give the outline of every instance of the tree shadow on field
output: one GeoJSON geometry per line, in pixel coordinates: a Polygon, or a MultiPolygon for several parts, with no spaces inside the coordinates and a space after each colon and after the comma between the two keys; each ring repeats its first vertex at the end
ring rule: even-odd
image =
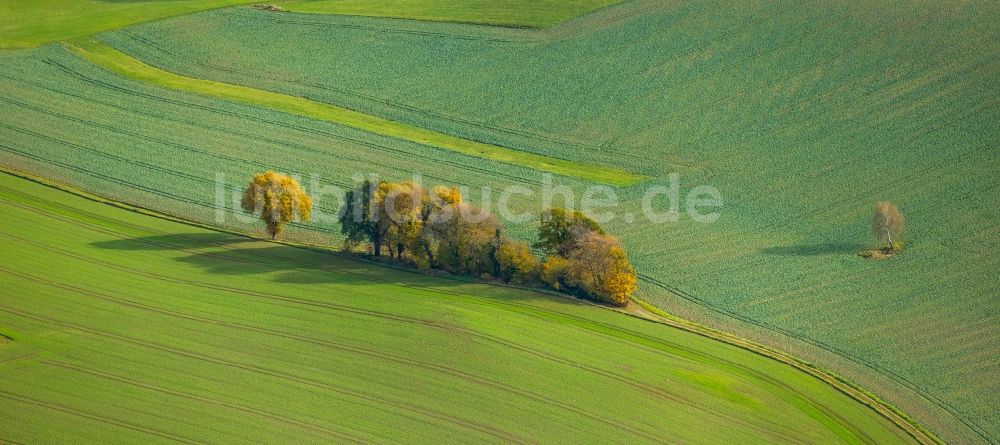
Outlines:
{"type": "Polygon", "coordinates": [[[185,233],[128,238],[94,242],[90,244],[97,248],[117,250],[171,250],[189,248],[201,248],[215,246],[223,247],[244,242],[252,242],[253,240],[244,237],[223,233],[201,232],[203,233],[185,233]]]}
{"type": "Polygon", "coordinates": [[[285,245],[276,244],[256,247],[237,247],[219,251],[197,253],[176,259],[178,261],[198,267],[210,274],[225,275],[248,275],[282,273],[274,277],[274,281],[280,282],[308,284],[333,283],[345,283],[343,275],[352,273],[350,268],[342,267],[343,259],[333,255],[285,245]]]}
{"type": "Polygon", "coordinates": [[[813,256],[836,255],[853,255],[860,251],[865,247],[858,243],[836,242],[827,242],[829,243],[809,244],[805,244],[785,246],[768,247],[760,250],[760,252],[768,255],[787,256],[813,256]]]}
{"type": "MultiPolygon", "coordinates": [[[[210,275],[231,276],[248,276],[259,275],[261,279],[283,284],[300,285],[335,285],[351,287],[394,286],[429,291],[443,296],[470,297],[485,297],[509,301],[545,300],[568,304],[580,304],[572,297],[562,298],[524,289],[499,286],[469,278],[444,274],[438,276],[426,274],[409,268],[375,263],[364,259],[327,251],[290,246],[221,233],[182,233],[170,235],[160,235],[96,242],[91,244],[98,248],[128,251],[155,250],[186,250],[190,255],[173,258],[178,262],[193,266],[210,275]]],[[[351,290],[341,291],[335,296],[348,297],[356,296],[351,290]]]]}

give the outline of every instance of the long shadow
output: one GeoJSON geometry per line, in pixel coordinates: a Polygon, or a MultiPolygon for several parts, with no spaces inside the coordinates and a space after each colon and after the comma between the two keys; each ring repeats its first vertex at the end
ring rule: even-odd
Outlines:
{"type": "Polygon", "coordinates": [[[168,250],[182,248],[201,248],[213,245],[229,245],[244,242],[252,242],[252,239],[224,233],[204,232],[202,233],[185,233],[127,238],[94,242],[92,246],[104,249],[123,250],[168,250]]]}
{"type": "MultiPolygon", "coordinates": [[[[497,286],[485,286],[489,283],[452,276],[432,276],[412,270],[373,263],[357,258],[326,252],[279,244],[274,244],[223,233],[180,233],[95,242],[90,245],[100,248],[131,251],[150,250],[213,249],[179,257],[174,260],[197,267],[212,275],[244,276],[268,274],[273,282],[293,284],[332,284],[352,286],[367,286],[383,284],[422,288],[451,293],[457,292],[510,300],[529,300],[555,298],[534,292],[497,286]],[[457,289],[456,286],[483,285],[475,289],[457,289]]],[[[566,304],[572,303],[572,299],[565,299],[566,304]]]]}
{"type": "Polygon", "coordinates": [[[760,252],[768,255],[785,256],[813,256],[836,255],[852,255],[864,249],[864,245],[857,243],[833,242],[828,243],[792,245],[788,246],[778,246],[761,249],[760,252]]]}

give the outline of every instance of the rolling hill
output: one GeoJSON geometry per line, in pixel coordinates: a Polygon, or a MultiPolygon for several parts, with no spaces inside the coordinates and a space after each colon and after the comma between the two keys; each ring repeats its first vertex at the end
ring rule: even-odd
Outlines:
{"type": "Polygon", "coordinates": [[[558,296],[399,271],[321,251],[266,242],[196,227],[84,198],[4,173],[0,175],[0,245],[8,258],[0,268],[5,285],[0,293],[0,403],[0,440],[7,442],[317,442],[383,442],[436,443],[442,440],[484,443],[526,443],[575,441],[713,443],[750,440],[768,442],[910,443],[914,439],[876,412],[815,377],[767,357],[696,334],[558,296]]]}

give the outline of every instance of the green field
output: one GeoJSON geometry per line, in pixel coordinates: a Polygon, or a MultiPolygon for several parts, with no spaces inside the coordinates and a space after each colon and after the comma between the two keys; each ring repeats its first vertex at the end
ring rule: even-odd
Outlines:
{"type": "Polygon", "coordinates": [[[459,22],[520,27],[546,27],[590,11],[618,2],[622,0],[536,0],[532,1],[516,0],[355,0],[282,0],[273,2],[287,10],[296,12],[371,16],[440,21],[459,22]]]}
{"type": "Polygon", "coordinates": [[[561,297],[398,271],[326,253],[215,232],[95,202],[6,174],[0,174],[0,246],[8,259],[0,267],[5,286],[0,294],[0,409],[0,440],[16,442],[379,442],[438,443],[442,437],[465,442],[630,442],[904,443],[913,440],[878,414],[823,382],[776,361],[695,334],[561,297]]]}
{"type": "Polygon", "coordinates": [[[156,0],[134,1],[110,0],[5,0],[0,3],[0,49],[34,46],[63,39],[74,38],[119,28],[136,23],[248,2],[240,0],[156,0]]]}
{"type": "Polygon", "coordinates": [[[171,89],[248,103],[301,116],[340,124],[387,136],[510,164],[527,167],[546,172],[614,185],[625,186],[641,181],[643,177],[613,168],[590,165],[519,151],[460,138],[368,115],[351,110],[304,98],[230,84],[181,76],[145,64],[91,38],[82,38],[66,43],[67,47],[80,56],[104,68],[137,80],[171,89]]]}
{"type": "MultiPolygon", "coordinates": [[[[104,196],[239,231],[257,233],[260,227],[234,219],[239,203],[217,199],[216,174],[225,174],[230,195],[255,171],[274,169],[300,175],[312,194],[328,186],[351,186],[353,173],[370,172],[395,181],[419,172],[426,182],[478,187],[539,186],[544,167],[459,150],[335,118],[313,119],[267,100],[286,96],[410,130],[578,166],[600,166],[583,175],[568,171],[556,179],[578,192],[594,181],[628,184],[598,178],[625,172],[646,177],[646,182],[618,188],[625,212],[637,212],[643,188],[679,171],[684,191],[703,183],[719,188],[725,200],[720,221],[705,225],[686,220],[664,225],[612,221],[607,228],[622,238],[641,277],[640,297],[670,311],[789,351],[843,374],[908,412],[951,443],[1000,441],[1000,371],[999,226],[1000,146],[1000,6],[993,2],[867,0],[853,3],[632,1],[607,6],[548,28],[530,29],[331,15],[265,12],[243,7],[216,10],[134,26],[95,37],[141,63],[107,50],[114,60],[148,64],[158,75],[121,77],[59,46],[0,52],[0,163],[73,185],[104,196]],[[868,226],[873,202],[896,201],[910,222],[904,254],[884,261],[864,261],[854,254],[871,244],[868,226]],[[189,86],[220,82],[248,94],[238,98],[162,82],[182,76],[189,86]]],[[[100,2],[102,8],[149,4],[141,20],[81,15],[79,26],[41,27],[25,1],[0,3],[0,12],[17,2],[22,16],[1,15],[0,47],[36,45],[181,12],[196,2],[100,2]],[[162,7],[178,12],[150,14],[162,7]]],[[[489,17],[479,2],[465,2],[447,17],[433,17],[432,0],[407,2],[404,17],[467,21],[463,16],[489,17]]],[[[538,9],[526,20],[516,7],[499,10],[520,27],[551,23],[606,2],[579,2],[579,11],[538,9]]],[[[338,226],[319,217],[312,225],[292,227],[291,239],[338,245],[338,226]]],[[[358,8],[350,14],[371,15],[376,3],[282,2],[287,8],[358,8]]],[[[534,222],[508,227],[515,237],[530,239],[534,222]]],[[[328,196],[317,209],[329,217],[338,205],[328,196]]],[[[537,202],[522,198],[513,207],[536,210],[537,202]]]]}
{"type": "MultiPolygon", "coordinates": [[[[828,351],[844,360],[830,365],[864,382],[956,439],[991,441],[1000,436],[994,413],[998,398],[996,374],[1000,376],[997,285],[998,131],[1000,108],[995,79],[1000,75],[997,4],[990,2],[900,2],[874,0],[835,7],[787,2],[628,2],[545,30],[520,31],[469,26],[313,15],[271,14],[239,9],[214,11],[101,35],[101,40],[167,71],[303,96],[440,132],[580,162],[611,165],[659,179],[683,164],[693,168],[682,179],[686,187],[705,182],[720,189],[726,202],[722,219],[714,224],[611,224],[611,231],[622,236],[644,281],[643,295],[660,306],[709,323],[733,317],[732,329],[826,361],[828,351]],[[910,221],[907,253],[891,261],[868,262],[854,254],[871,243],[868,227],[872,203],[887,199],[899,203],[910,221]],[[241,29],[251,23],[258,32],[242,38],[241,29]]],[[[638,207],[635,194],[625,206],[638,207]]]]}

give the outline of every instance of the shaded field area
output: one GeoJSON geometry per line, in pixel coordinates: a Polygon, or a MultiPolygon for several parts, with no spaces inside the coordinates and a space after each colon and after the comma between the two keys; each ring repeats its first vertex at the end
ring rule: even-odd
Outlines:
{"type": "Polygon", "coordinates": [[[739,441],[778,443],[905,443],[911,439],[876,413],[820,381],[779,362],[695,334],[567,299],[526,291],[432,277],[375,266],[331,254],[205,230],[92,201],[3,173],[0,177],[0,244],[8,258],[0,268],[5,285],[0,293],[0,431],[5,442],[122,441],[161,442],[263,441],[268,442],[438,442],[442,436],[457,441],[519,443],[579,441],[713,443],[739,441]]]}
{"type": "MultiPolygon", "coordinates": [[[[178,73],[300,95],[454,135],[581,162],[612,165],[663,180],[681,164],[701,173],[681,175],[684,188],[706,182],[720,189],[725,201],[721,219],[710,226],[686,220],[666,225],[610,223],[610,230],[622,236],[644,281],[643,296],[662,307],[707,322],[734,318],[734,329],[774,332],[777,345],[807,354],[816,347],[843,358],[837,369],[864,382],[955,440],[995,441],[1000,431],[995,412],[998,379],[1000,348],[997,268],[1000,105],[996,80],[1000,74],[996,3],[874,0],[835,6],[794,2],[627,2],[545,30],[518,30],[375,19],[220,10],[101,35],[100,39],[148,63],[178,73]],[[872,263],[854,255],[870,244],[871,205],[881,199],[898,203],[910,222],[904,255],[872,263]]],[[[637,208],[641,186],[623,189],[626,211],[637,208]]]]}

